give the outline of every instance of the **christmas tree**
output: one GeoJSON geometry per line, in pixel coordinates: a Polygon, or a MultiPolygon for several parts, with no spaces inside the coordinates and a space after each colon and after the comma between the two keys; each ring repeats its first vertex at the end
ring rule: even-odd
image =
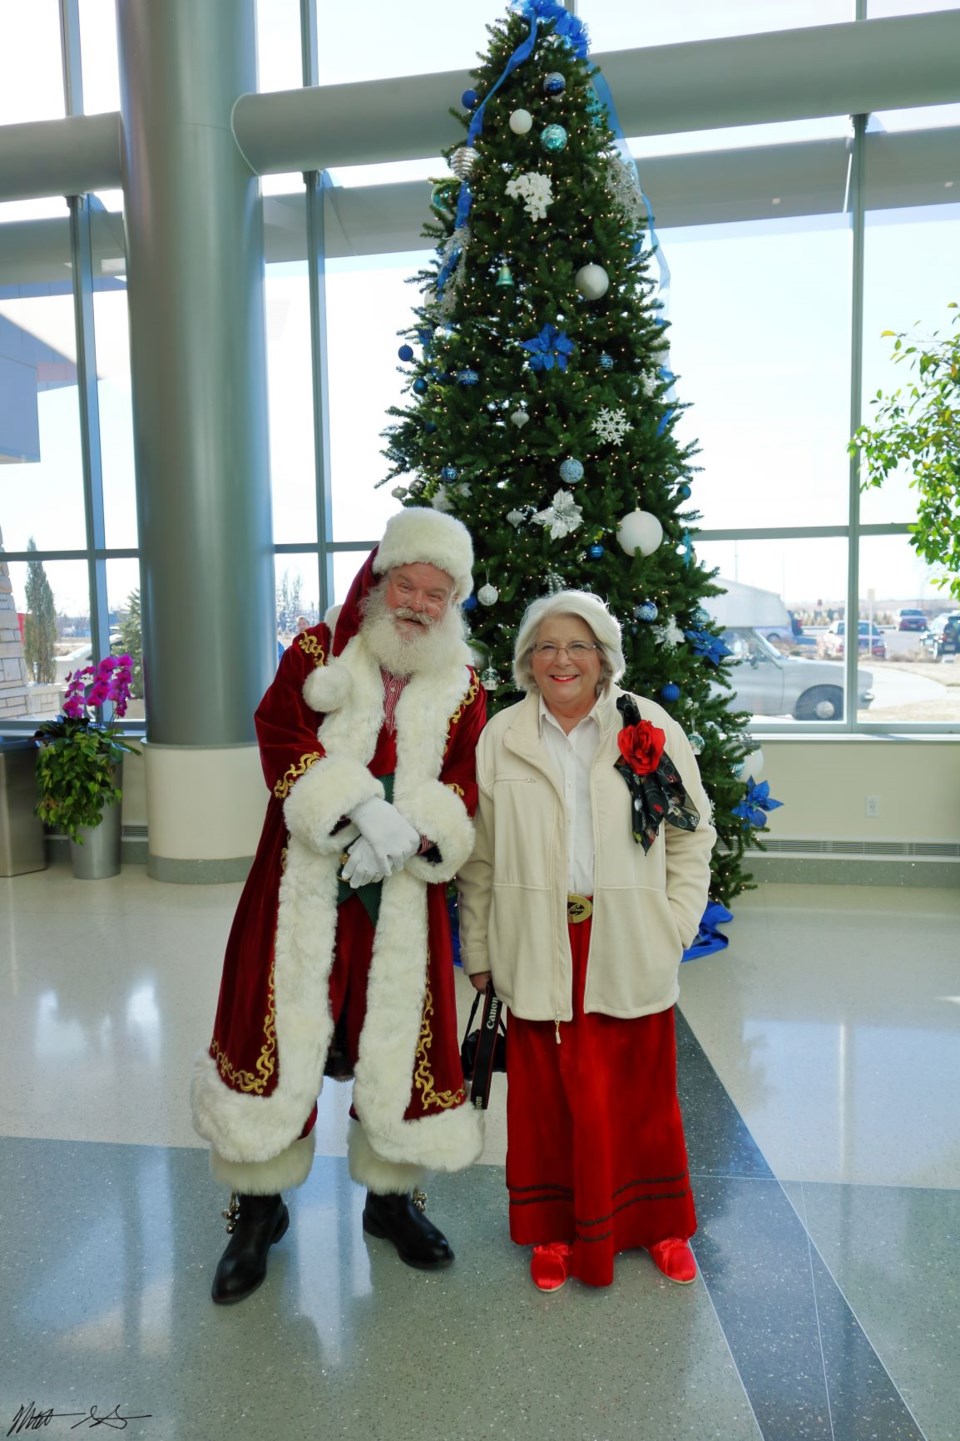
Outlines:
{"type": "Polygon", "coordinates": [[[668,330],[656,292],[655,249],[635,168],[618,146],[602,80],[588,60],[584,25],[554,0],[520,0],[506,17],[489,28],[490,44],[455,115],[468,133],[445,154],[454,175],[435,184],[432,222],[424,232],[437,244],[432,264],[415,278],[424,297],[399,352],[410,396],[385,434],[394,495],[406,504],[432,504],[463,519],[474,536],[478,590],[466,604],[491,710],[516,699],[510,674],[513,641],[525,605],[548,590],[583,588],[603,597],[622,623],[628,669],[623,684],[662,703],[682,725],[697,752],[720,838],[714,857],[712,899],[724,905],[750,882],[742,867],[743,852],[765,820],[766,793],[749,779],[747,714],[729,710],[730,688],[721,663],[727,651],[700,602],[719,590],[694,556],[690,533],[699,513],[690,504],[694,449],[674,435],[680,408],[668,362],[668,330]]]}

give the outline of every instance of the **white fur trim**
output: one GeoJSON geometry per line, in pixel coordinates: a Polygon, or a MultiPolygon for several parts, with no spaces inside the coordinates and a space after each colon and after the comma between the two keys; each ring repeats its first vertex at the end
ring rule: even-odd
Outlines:
{"type": "Polygon", "coordinates": [[[198,1055],[193,1076],[192,1101],[195,1127],[228,1162],[268,1161],[297,1139],[321,1089],[323,1066],[334,1029],[329,1007],[328,980],[334,948],[338,859],[336,855],[319,856],[291,836],[280,890],[275,949],[274,983],[279,1071],[275,1089],[268,1098],[236,1092],[223,1083],[214,1060],[206,1053],[198,1055]]]}
{"type": "Polygon", "coordinates": [[[374,574],[381,575],[399,565],[419,563],[433,564],[452,577],[456,595],[461,601],[472,592],[473,545],[467,528],[453,516],[429,508],[413,507],[404,509],[389,518],[373,564],[374,574]]]}
{"type": "Polygon", "coordinates": [[[359,761],[328,755],[315,763],[295,782],[284,804],[284,817],[289,833],[318,854],[338,853],[359,834],[352,824],[333,833],[339,821],[363,800],[384,794],[382,783],[359,761]]]}
{"type": "Polygon", "coordinates": [[[336,659],[325,665],[316,667],[307,677],[302,688],[302,694],[308,706],[313,710],[321,714],[342,708],[348,701],[352,691],[352,679],[348,669],[336,659]]]}
{"type": "Polygon", "coordinates": [[[408,864],[408,869],[420,879],[429,882],[445,882],[451,880],[473,852],[474,828],[462,800],[452,789],[437,781],[425,781],[420,787],[404,795],[403,814],[421,835],[433,841],[441,852],[441,861],[434,863],[415,856],[408,864]]]}
{"type": "Polygon", "coordinates": [[[373,1150],[360,1124],[353,1122],[349,1126],[348,1143],[348,1164],[351,1177],[357,1182],[377,1194],[406,1194],[422,1184],[425,1174],[422,1167],[387,1161],[373,1150]]]}
{"type": "MultiPolygon", "coordinates": [[[[324,854],[291,830],[286,865],[280,884],[274,974],[278,1068],[276,1088],[268,1098],[234,1091],[224,1083],[211,1056],[202,1053],[195,1065],[192,1096],[195,1126],[227,1162],[269,1162],[297,1140],[323,1084],[322,1070],[333,1032],[327,992],[337,924],[337,875],[339,846],[354,833],[344,829],[324,854]]],[[[453,1171],[472,1164],[482,1152],[482,1115],[467,1104],[405,1122],[419,1035],[427,972],[426,887],[406,869],[385,880],[368,984],[366,1016],[360,1043],[353,1098],[371,1148],[384,1162],[453,1171]]],[[[344,794],[355,783],[369,786],[366,794],[382,794],[382,785],[367,772],[383,720],[383,688],[378,665],[363,645],[362,632],[351,640],[340,658],[351,676],[350,703],[325,716],[317,735],[327,754],[297,781],[285,806],[289,825],[291,807],[310,837],[322,844],[339,816],[360,798],[344,794]],[[337,791],[332,798],[324,776],[337,791]]],[[[440,772],[450,717],[470,690],[470,671],[459,665],[445,674],[411,677],[398,703],[395,800],[402,811],[404,797],[418,797],[440,772]]]]}
{"type": "Polygon", "coordinates": [[[218,1182],[241,1195],[273,1195],[303,1185],[310,1171],[315,1151],[315,1138],[313,1131],[306,1137],[297,1139],[276,1157],[264,1162],[233,1162],[225,1160],[215,1149],[211,1149],[211,1172],[218,1182]]]}
{"type": "Polygon", "coordinates": [[[404,870],[383,882],[381,904],[368,983],[366,1016],[360,1039],[353,1094],[354,1105],[371,1147],[386,1160],[426,1166],[435,1170],[456,1171],[475,1163],[483,1148],[482,1118],[467,1102],[408,1122],[404,1117],[410,1093],[413,1064],[420,1033],[425,988],[427,925],[425,886],[404,870]]]}

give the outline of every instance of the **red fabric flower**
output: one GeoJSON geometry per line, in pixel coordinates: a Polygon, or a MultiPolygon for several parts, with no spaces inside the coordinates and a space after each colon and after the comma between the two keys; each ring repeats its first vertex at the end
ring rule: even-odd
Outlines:
{"type": "Polygon", "coordinates": [[[620,730],[618,737],[619,748],[623,758],[632,770],[639,775],[653,774],[659,764],[665,747],[665,732],[649,722],[642,720],[631,726],[627,726],[620,730]]]}

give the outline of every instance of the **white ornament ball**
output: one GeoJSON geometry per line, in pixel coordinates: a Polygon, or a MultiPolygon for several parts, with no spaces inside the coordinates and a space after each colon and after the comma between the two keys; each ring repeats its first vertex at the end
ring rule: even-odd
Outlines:
{"type": "Polygon", "coordinates": [[[511,113],[508,122],[511,130],[518,135],[525,135],[531,130],[533,123],[533,117],[527,109],[520,108],[511,113]]]}
{"type": "Polygon", "coordinates": [[[576,287],[587,300],[595,300],[601,298],[609,288],[609,277],[606,271],[600,266],[596,264],[587,264],[576,271],[575,280],[576,287]]]}
{"type": "Polygon", "coordinates": [[[640,510],[636,510],[623,517],[617,531],[617,540],[623,550],[629,555],[633,555],[638,551],[645,556],[651,555],[661,544],[663,537],[663,528],[658,519],[651,513],[640,510]]]}
{"type": "Polygon", "coordinates": [[[494,605],[497,601],[499,597],[499,592],[495,587],[487,583],[478,590],[477,595],[478,601],[483,605],[488,607],[494,605]]]}
{"type": "Polygon", "coordinates": [[[510,417],[512,423],[519,429],[526,425],[530,419],[529,413],[524,409],[520,408],[513,412],[510,417]]]}

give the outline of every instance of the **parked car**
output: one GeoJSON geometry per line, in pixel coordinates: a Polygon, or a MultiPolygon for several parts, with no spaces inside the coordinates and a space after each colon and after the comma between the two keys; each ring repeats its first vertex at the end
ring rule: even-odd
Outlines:
{"type": "Polygon", "coordinates": [[[937,617],[931,624],[929,629],[923,638],[922,643],[930,658],[938,662],[945,655],[955,655],[960,653],[960,612],[950,612],[937,617]]]}
{"type": "MultiPolygon", "coordinates": [[[[842,659],[845,652],[845,620],[836,620],[818,638],[817,652],[820,657],[842,659]]],[[[878,659],[886,659],[886,643],[880,628],[865,621],[858,621],[858,648],[861,653],[869,652],[872,657],[878,659]]]]}
{"type": "Polygon", "coordinates": [[[898,631],[925,631],[927,627],[927,616],[922,610],[915,608],[901,608],[895,614],[896,623],[898,631]]]}
{"type": "MultiPolygon", "coordinates": [[[[721,637],[733,654],[723,664],[736,690],[729,702],[731,708],[749,710],[756,716],[790,715],[800,720],[835,720],[844,718],[844,696],[836,667],[821,661],[784,655],[759,632],[750,628],[728,628],[721,637]]],[[[857,669],[858,708],[867,708],[873,700],[871,673],[857,669]]]]}

